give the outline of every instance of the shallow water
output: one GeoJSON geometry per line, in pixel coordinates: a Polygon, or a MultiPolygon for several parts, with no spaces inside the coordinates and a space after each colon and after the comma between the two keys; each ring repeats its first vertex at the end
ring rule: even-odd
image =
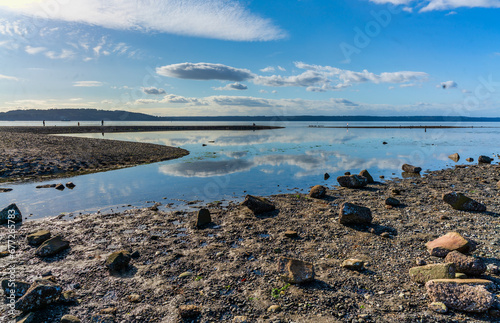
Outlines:
{"type": "MultiPolygon", "coordinates": [[[[430,170],[445,168],[456,164],[446,156],[458,152],[461,157],[459,164],[468,164],[464,159],[471,156],[476,160],[479,155],[496,156],[500,151],[494,143],[500,139],[500,123],[424,123],[430,125],[474,126],[474,128],[444,129],[354,129],[309,128],[307,122],[286,123],[284,129],[256,131],[196,131],[106,134],[80,134],[75,136],[145,142],[181,147],[190,151],[190,155],[180,159],[112,171],[43,182],[23,184],[1,184],[1,187],[11,187],[14,191],[0,194],[0,205],[16,202],[25,216],[31,214],[31,219],[67,213],[92,212],[99,210],[105,212],[120,211],[130,206],[139,207],[152,204],[147,202],[173,203],[172,208],[186,207],[186,201],[200,200],[202,205],[208,202],[242,198],[247,194],[264,195],[293,192],[306,192],[312,185],[321,184],[331,187],[337,183],[335,178],[347,171],[355,174],[367,168],[376,181],[381,174],[386,178],[401,177],[401,164],[408,163],[430,170]],[[77,185],[73,190],[35,189],[36,185],[73,181],[77,185]],[[324,180],[323,175],[327,172],[332,178],[324,180]]],[[[317,124],[327,126],[344,126],[344,123],[330,122],[317,124]]],[[[420,123],[386,123],[385,125],[418,125],[420,123]]],[[[154,124],[188,124],[187,122],[164,122],[154,124]]],[[[362,122],[350,126],[381,124],[362,122]]],[[[206,122],[190,122],[189,124],[207,124],[206,122]]],[[[229,124],[219,122],[211,124],[229,124]]]]}

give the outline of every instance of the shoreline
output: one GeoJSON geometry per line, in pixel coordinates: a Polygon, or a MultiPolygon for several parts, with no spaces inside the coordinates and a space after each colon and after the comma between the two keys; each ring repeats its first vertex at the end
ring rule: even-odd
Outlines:
{"type": "MultiPolygon", "coordinates": [[[[458,129],[469,128],[473,129],[475,127],[473,126],[418,126],[321,126],[309,125],[309,128],[321,128],[344,129],[348,129],[352,128],[357,129],[458,129]]],[[[488,128],[499,128],[497,127],[490,127],[476,126],[476,130],[478,128],[490,129],[488,128]]]]}
{"type": "Polygon", "coordinates": [[[44,126],[35,127],[27,126],[13,126],[11,127],[0,127],[0,183],[14,183],[47,180],[107,171],[179,158],[190,154],[185,149],[153,144],[102,139],[85,138],[66,136],[50,136],[54,134],[103,133],[166,131],[213,131],[217,130],[254,131],[269,129],[277,129],[281,127],[261,126],[44,126]]]}
{"type": "MultiPolygon", "coordinates": [[[[48,322],[65,314],[72,314],[87,322],[97,318],[120,322],[182,322],[181,309],[182,305],[192,305],[199,309],[199,321],[220,321],[235,322],[243,316],[249,322],[288,321],[303,322],[447,322],[451,321],[498,322],[495,312],[467,313],[451,310],[447,315],[429,311],[425,287],[411,281],[407,271],[420,259],[428,263],[443,263],[442,259],[429,255],[424,244],[452,230],[476,241],[479,248],[472,254],[489,264],[500,265],[500,209],[498,181],[500,177],[500,165],[458,165],[458,167],[429,172],[420,177],[391,179],[381,183],[375,182],[362,189],[349,189],[336,186],[333,179],[324,198],[316,199],[304,194],[280,194],[267,197],[278,210],[263,216],[256,216],[238,203],[231,202],[225,208],[215,204],[206,205],[211,214],[212,224],[200,229],[195,227],[196,211],[162,212],[153,207],[110,214],[84,214],[69,220],[54,217],[22,223],[16,230],[17,257],[14,263],[20,280],[31,282],[47,271],[65,291],[72,290],[77,301],[72,303],[56,303],[36,312],[38,322],[48,322]],[[34,248],[26,244],[26,235],[42,229],[50,230],[53,236],[59,234],[70,243],[70,248],[55,257],[42,259],[34,255],[34,248]],[[286,285],[279,277],[277,264],[282,255],[310,262],[314,265],[316,276],[312,283],[286,285]],[[346,226],[338,223],[338,207],[345,201],[371,208],[374,219],[369,226],[346,226]],[[487,206],[487,212],[475,213],[454,210],[442,200],[442,194],[451,190],[462,193],[487,206]],[[109,254],[120,249],[138,252],[138,258],[132,259],[127,270],[118,274],[110,274],[103,264],[109,254]],[[342,260],[354,257],[365,261],[365,270],[355,271],[342,268],[342,260]],[[399,207],[386,208],[384,202],[387,197],[397,198],[401,203],[399,207]],[[290,238],[284,234],[288,230],[295,230],[298,237],[290,238]]],[[[493,293],[499,294],[500,278],[497,274],[487,273],[479,277],[494,282],[497,286],[493,293]]],[[[2,226],[0,232],[6,234],[7,228],[2,226]]]]}

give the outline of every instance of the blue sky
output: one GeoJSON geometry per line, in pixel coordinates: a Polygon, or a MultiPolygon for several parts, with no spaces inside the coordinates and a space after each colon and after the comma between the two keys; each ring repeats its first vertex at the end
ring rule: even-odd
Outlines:
{"type": "Polygon", "coordinates": [[[303,0],[299,1],[167,0],[71,0],[0,0],[0,111],[33,108],[89,108],[126,110],[164,116],[175,115],[435,115],[499,116],[500,98],[500,0],[303,0]]]}

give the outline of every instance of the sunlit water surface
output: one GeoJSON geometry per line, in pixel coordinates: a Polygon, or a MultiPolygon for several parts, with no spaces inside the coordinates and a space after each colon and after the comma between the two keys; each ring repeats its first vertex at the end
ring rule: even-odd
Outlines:
{"type": "MultiPolygon", "coordinates": [[[[479,155],[496,156],[500,151],[496,143],[500,141],[500,123],[479,123],[445,124],[475,128],[447,129],[336,129],[318,127],[310,128],[309,124],[324,126],[346,126],[340,122],[318,123],[291,122],[284,124],[284,129],[253,131],[194,131],[104,134],[80,134],[72,136],[143,142],[180,147],[190,151],[189,155],[180,159],[106,172],[36,183],[18,184],[0,184],[0,187],[11,187],[14,191],[0,194],[0,206],[15,202],[24,214],[33,219],[67,213],[73,215],[83,212],[108,212],[151,205],[151,201],[163,203],[162,208],[186,208],[186,201],[201,200],[200,204],[216,201],[241,200],[246,194],[263,195],[294,192],[306,192],[311,186],[319,184],[331,187],[337,184],[335,178],[348,171],[355,174],[366,168],[377,181],[381,175],[386,178],[401,177],[401,164],[408,163],[430,170],[441,169],[456,164],[446,156],[458,152],[461,157],[460,163],[468,164],[464,159],[471,156],[476,160],[479,155]],[[73,190],[35,189],[37,185],[73,181],[77,185],[73,190]],[[324,180],[324,173],[329,173],[330,179],[324,180]]],[[[194,124],[249,124],[236,122],[163,122],[143,124],[183,125],[194,124]]],[[[387,123],[383,125],[420,125],[417,123],[387,123]]],[[[35,123],[9,123],[9,125],[39,125],[35,123]]],[[[359,123],[349,125],[381,125],[381,123],[359,123]]],[[[425,123],[425,125],[446,125],[442,123],[425,123]]],[[[82,125],[92,125],[96,122],[81,122],[82,125]]],[[[68,125],[63,122],[47,124],[68,125]]],[[[113,124],[139,124],[114,122],[113,124]]]]}

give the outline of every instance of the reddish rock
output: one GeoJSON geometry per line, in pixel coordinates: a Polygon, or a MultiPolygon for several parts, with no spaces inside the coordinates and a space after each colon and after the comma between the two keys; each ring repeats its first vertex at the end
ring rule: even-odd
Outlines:
{"type": "Polygon", "coordinates": [[[431,255],[439,257],[445,257],[449,252],[454,251],[458,251],[462,253],[469,253],[474,250],[475,250],[477,243],[469,239],[465,238],[458,233],[454,232],[450,232],[432,241],[426,243],[426,247],[431,255]]]}

